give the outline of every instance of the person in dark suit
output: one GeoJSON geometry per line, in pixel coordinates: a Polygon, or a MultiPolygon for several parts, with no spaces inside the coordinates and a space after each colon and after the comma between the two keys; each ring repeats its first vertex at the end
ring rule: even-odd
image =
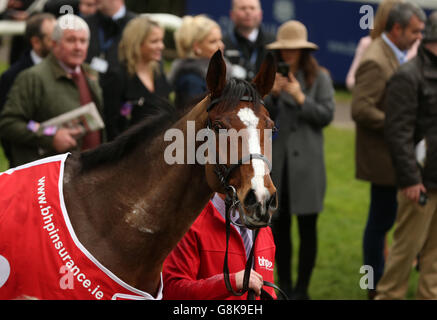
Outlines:
{"type": "Polygon", "coordinates": [[[50,13],[57,17],[57,18],[64,14],[69,13],[78,15],[80,13],[79,6],[79,0],[49,0],[45,3],[43,11],[49,13],[50,13]]]}
{"type": "Polygon", "coordinates": [[[0,112],[5,102],[7,95],[17,75],[22,71],[38,63],[49,54],[52,45],[51,36],[56,21],[54,15],[47,13],[41,13],[30,17],[26,23],[25,37],[31,48],[32,49],[27,51],[19,58],[20,59],[2,74],[0,82],[0,112]]]}
{"type": "MultiPolygon", "coordinates": [[[[39,62],[50,53],[52,45],[51,37],[56,21],[54,15],[47,13],[42,13],[40,14],[36,14],[29,18],[26,24],[25,34],[25,38],[30,45],[32,49],[27,51],[7,70],[3,73],[0,79],[0,112],[1,112],[6,101],[9,92],[13,84],[15,79],[21,71],[31,67],[39,62]]],[[[10,147],[7,142],[3,141],[2,142],[3,149],[7,158],[12,162],[12,156],[10,152],[10,147]]]]}
{"type": "Polygon", "coordinates": [[[266,56],[267,50],[265,46],[275,40],[275,36],[261,27],[262,17],[262,12],[261,5],[259,0],[232,0],[232,7],[230,13],[230,17],[235,28],[230,33],[226,34],[223,40],[226,48],[224,52],[225,57],[234,65],[233,70],[233,76],[244,79],[251,80],[257,73],[262,62],[266,56]]]}
{"type": "MultiPolygon", "coordinates": [[[[97,13],[85,19],[89,26],[91,34],[89,47],[86,62],[88,62],[94,70],[98,71],[100,75],[99,79],[103,94],[104,105],[110,105],[113,90],[117,84],[117,75],[120,71],[120,64],[118,56],[118,48],[122,35],[124,29],[128,22],[134,18],[136,14],[127,10],[125,5],[124,0],[98,0],[97,5],[98,10],[97,13]]],[[[116,127],[112,120],[115,111],[106,106],[104,109],[104,118],[108,141],[114,139],[118,132],[116,127]]]]}

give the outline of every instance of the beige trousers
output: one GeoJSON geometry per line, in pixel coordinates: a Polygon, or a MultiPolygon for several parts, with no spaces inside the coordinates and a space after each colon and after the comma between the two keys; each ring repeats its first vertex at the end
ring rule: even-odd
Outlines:
{"type": "Polygon", "coordinates": [[[437,190],[429,190],[427,204],[423,207],[409,200],[400,192],[398,192],[398,207],[393,242],[388,255],[385,266],[384,273],[377,286],[377,294],[376,299],[404,299],[408,288],[408,282],[413,262],[419,252],[420,273],[416,297],[418,299],[437,299],[437,190]]]}

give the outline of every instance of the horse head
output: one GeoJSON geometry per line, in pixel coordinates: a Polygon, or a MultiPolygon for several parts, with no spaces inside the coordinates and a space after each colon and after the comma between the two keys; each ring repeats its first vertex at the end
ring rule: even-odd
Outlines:
{"type": "Polygon", "coordinates": [[[214,191],[226,194],[232,193],[238,200],[241,220],[249,228],[256,228],[263,227],[269,224],[272,216],[277,208],[277,200],[276,189],[270,177],[271,165],[271,139],[274,128],[274,123],[270,118],[268,111],[264,106],[262,98],[269,93],[274,83],[276,69],[274,57],[270,53],[264,61],[259,72],[252,82],[235,79],[226,80],[226,65],[219,49],[210,60],[207,76],[207,84],[210,94],[211,101],[208,110],[208,125],[216,134],[216,152],[217,164],[206,164],[206,174],[208,183],[214,191]]]}

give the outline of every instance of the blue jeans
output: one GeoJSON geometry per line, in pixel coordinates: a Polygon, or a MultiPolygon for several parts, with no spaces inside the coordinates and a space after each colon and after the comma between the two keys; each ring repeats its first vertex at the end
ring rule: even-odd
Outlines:
{"type": "Polygon", "coordinates": [[[369,213],[363,240],[363,248],[364,264],[372,266],[374,273],[374,289],[382,276],[384,269],[385,262],[384,253],[385,238],[387,233],[392,227],[396,219],[397,205],[397,189],[393,186],[386,186],[378,185],[371,183],[371,195],[369,213]]]}

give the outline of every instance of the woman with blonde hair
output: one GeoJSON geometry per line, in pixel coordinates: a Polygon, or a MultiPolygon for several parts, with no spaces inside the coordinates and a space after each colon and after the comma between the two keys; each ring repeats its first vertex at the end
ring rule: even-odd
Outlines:
{"type": "Polygon", "coordinates": [[[171,89],[164,74],[161,61],[164,48],[164,30],[158,23],[144,16],[140,16],[130,21],[125,28],[119,46],[119,57],[122,67],[118,73],[117,83],[113,86],[114,90],[114,98],[110,103],[113,108],[113,120],[117,121],[118,133],[138,122],[151,113],[151,106],[157,98],[161,98],[168,99],[171,89]]]}
{"type": "MultiPolygon", "coordinates": [[[[205,79],[209,61],[212,55],[219,49],[223,51],[224,47],[222,40],[222,33],[219,25],[213,20],[204,15],[199,15],[195,16],[187,16],[183,17],[182,24],[179,29],[175,32],[174,37],[179,59],[175,60],[169,75],[169,80],[175,91],[175,104],[177,108],[181,110],[190,105],[207,91],[205,79]]],[[[228,64],[227,74],[231,72],[230,65],[228,64]]]]}
{"type": "MultiPolygon", "coordinates": [[[[353,61],[346,77],[346,85],[349,90],[352,90],[355,84],[355,73],[359,65],[359,63],[363,54],[372,41],[380,36],[384,31],[389,13],[395,4],[405,1],[403,0],[383,0],[378,7],[375,16],[373,26],[368,36],[361,38],[357,47],[353,61]]],[[[413,46],[408,52],[407,57],[408,60],[414,57],[417,53],[419,42],[416,42],[413,46]]]]}

